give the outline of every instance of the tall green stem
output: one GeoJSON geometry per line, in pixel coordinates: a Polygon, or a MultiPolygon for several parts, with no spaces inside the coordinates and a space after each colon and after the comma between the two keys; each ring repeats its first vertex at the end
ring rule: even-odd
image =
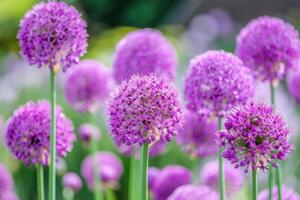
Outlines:
{"type": "Polygon", "coordinates": [[[252,170],[252,200],[257,200],[257,189],[258,191],[257,186],[257,179],[256,170],[252,170]]]}
{"type": "MultiPolygon", "coordinates": [[[[225,187],[224,180],[223,165],[223,161],[222,156],[223,148],[220,147],[219,149],[218,156],[219,173],[219,186],[220,200],[225,200],[225,187]]],[[[221,130],[222,128],[222,119],[220,116],[218,119],[218,130],[221,130]]]]}
{"type": "Polygon", "coordinates": [[[111,189],[107,188],[105,190],[105,195],[106,199],[104,200],[116,200],[116,197],[114,193],[111,189]]]}
{"type": "Polygon", "coordinates": [[[141,187],[141,196],[140,200],[148,200],[148,171],[149,153],[148,144],[146,143],[142,146],[141,151],[141,175],[141,183],[140,181],[141,187]]]}
{"type": "Polygon", "coordinates": [[[279,165],[276,169],[276,180],[278,188],[277,187],[278,193],[278,200],[282,200],[282,186],[281,181],[282,183],[281,178],[281,169],[279,165]]]}
{"type": "Polygon", "coordinates": [[[138,173],[137,162],[134,155],[133,154],[130,158],[130,166],[129,183],[129,194],[128,199],[138,199],[136,195],[137,193],[137,181],[138,173]]]}
{"type": "Polygon", "coordinates": [[[37,173],[37,177],[38,193],[38,200],[44,200],[44,173],[43,166],[41,165],[37,165],[36,167],[37,173]]]}
{"type": "Polygon", "coordinates": [[[55,200],[56,198],[56,116],[55,112],[56,108],[56,76],[53,68],[52,67],[50,74],[50,90],[51,110],[51,125],[50,144],[51,144],[50,151],[50,166],[49,185],[49,200],[55,200]]]}

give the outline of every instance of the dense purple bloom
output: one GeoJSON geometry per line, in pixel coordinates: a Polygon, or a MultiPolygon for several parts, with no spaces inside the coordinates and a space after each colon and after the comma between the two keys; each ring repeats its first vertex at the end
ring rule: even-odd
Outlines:
{"type": "Polygon", "coordinates": [[[65,85],[65,94],[66,98],[69,103],[76,111],[80,112],[93,111],[98,108],[100,103],[104,104],[104,103],[109,97],[112,88],[113,82],[111,74],[109,70],[100,63],[96,61],[90,60],[83,60],[73,68],[68,75],[65,85]]]}
{"type": "Polygon", "coordinates": [[[114,140],[130,145],[137,143],[141,145],[145,143],[153,143],[159,140],[170,141],[177,133],[178,128],[180,128],[182,123],[182,117],[178,94],[176,89],[168,82],[152,74],[143,76],[135,75],[129,80],[121,83],[114,93],[111,100],[109,108],[109,114],[110,118],[109,121],[111,134],[114,140]]]}
{"type": "Polygon", "coordinates": [[[217,193],[210,188],[206,186],[198,185],[183,185],[176,189],[172,194],[167,200],[219,200],[219,196],[218,193],[217,193]]]}
{"type": "Polygon", "coordinates": [[[64,188],[68,188],[72,190],[73,191],[79,191],[82,187],[82,183],[81,179],[76,173],[70,172],[64,175],[62,180],[62,184],[64,188]]]}
{"type": "MultiPolygon", "coordinates": [[[[238,169],[236,169],[231,165],[227,162],[224,162],[223,166],[226,189],[226,192],[229,197],[232,197],[235,193],[240,191],[242,189],[244,182],[243,172],[238,169]]],[[[218,191],[219,173],[218,162],[216,161],[211,161],[207,163],[206,163],[203,167],[200,174],[200,179],[201,183],[206,185],[213,189],[213,190],[218,191]]]]}
{"type": "MultiPolygon", "coordinates": [[[[291,188],[287,187],[288,186],[283,185],[282,190],[282,195],[283,193],[282,200],[300,200],[300,195],[291,188]]],[[[268,200],[268,189],[264,189],[266,190],[261,191],[258,196],[258,200],[268,200]]],[[[274,187],[273,190],[273,200],[278,200],[278,198],[277,187],[274,187]]]]}
{"type": "Polygon", "coordinates": [[[217,124],[215,120],[210,120],[204,117],[202,117],[190,111],[186,110],[184,114],[184,121],[183,128],[179,131],[179,135],[176,139],[177,141],[187,153],[194,157],[206,157],[212,155],[216,153],[218,149],[218,147],[215,142],[215,134],[214,134],[217,130],[217,124]]]}
{"type": "Polygon", "coordinates": [[[102,151],[104,152],[99,152],[94,156],[96,157],[91,156],[87,156],[84,160],[81,169],[81,173],[89,187],[91,190],[94,186],[94,177],[93,172],[94,174],[93,165],[93,159],[96,159],[97,166],[99,167],[99,171],[100,173],[99,178],[101,178],[101,183],[102,183],[104,187],[108,187],[113,188],[117,187],[118,185],[119,180],[123,172],[123,167],[121,162],[118,157],[113,154],[109,152],[106,152],[102,151]]]}
{"type": "Polygon", "coordinates": [[[276,167],[276,160],[282,160],[286,158],[292,148],[288,141],[289,130],[285,121],[278,113],[274,112],[273,108],[262,103],[250,102],[245,105],[236,107],[226,118],[225,125],[226,130],[221,131],[217,133],[218,138],[217,140],[220,145],[226,147],[223,153],[223,157],[229,160],[236,168],[240,167],[244,167],[246,173],[249,169],[262,169],[260,170],[268,169],[269,163],[276,167]]]}
{"type": "Polygon", "coordinates": [[[160,173],[160,169],[159,169],[155,167],[149,167],[148,172],[148,186],[150,191],[152,192],[154,187],[155,182],[158,178],[160,173]]]}
{"type": "Polygon", "coordinates": [[[300,85],[300,69],[295,70],[291,71],[288,74],[286,82],[287,82],[287,84],[288,90],[291,95],[295,100],[298,103],[296,104],[300,104],[300,89],[299,91],[300,85]]]}
{"type": "Polygon", "coordinates": [[[7,191],[12,191],[13,189],[13,179],[10,173],[4,165],[0,164],[0,200],[1,200],[2,195],[1,194],[5,193],[7,191]]]}
{"type": "Polygon", "coordinates": [[[227,112],[235,106],[246,102],[250,97],[254,95],[254,89],[252,77],[250,76],[249,71],[243,64],[241,60],[233,54],[222,51],[209,51],[203,54],[202,54],[191,60],[187,76],[186,75],[184,93],[187,103],[187,108],[198,113],[202,116],[207,116],[211,117],[215,116],[222,117],[227,112]]]}
{"type": "Polygon", "coordinates": [[[3,193],[0,193],[0,200],[19,200],[19,198],[16,193],[15,193],[12,191],[7,191],[3,193]]]}
{"type": "Polygon", "coordinates": [[[237,37],[237,41],[236,54],[242,59],[246,66],[253,70],[254,76],[258,79],[265,81],[266,80],[280,80],[288,69],[298,65],[298,62],[300,54],[300,45],[299,34],[292,25],[278,18],[266,16],[264,16],[253,20],[243,28],[237,37]]]}
{"type": "Polygon", "coordinates": [[[174,48],[171,44],[160,32],[150,29],[142,29],[130,33],[124,38],[120,41],[117,47],[113,66],[114,70],[114,76],[116,81],[120,83],[122,80],[129,79],[133,74],[137,74],[146,75],[151,73],[155,73],[161,76],[170,80],[174,79],[176,71],[177,58],[176,53],[174,48]]]}
{"type": "MultiPolygon", "coordinates": [[[[17,159],[22,161],[26,165],[37,164],[48,165],[50,158],[50,128],[51,120],[50,115],[51,107],[49,102],[45,100],[41,100],[37,102],[31,102],[31,101],[20,107],[14,112],[13,116],[9,119],[6,132],[6,141],[8,148],[17,159]]],[[[58,106],[56,110],[56,142],[56,150],[58,156],[64,157],[71,151],[75,137],[72,122],[62,113],[62,109],[58,106]]]]}
{"type": "Polygon", "coordinates": [[[99,140],[101,136],[100,130],[95,125],[87,123],[86,123],[84,124],[83,124],[78,128],[79,138],[82,140],[84,144],[88,145],[90,144],[92,139],[95,140],[99,140]]]}
{"type": "Polygon", "coordinates": [[[45,65],[51,68],[57,65],[63,66],[64,71],[73,64],[78,63],[81,56],[86,52],[87,44],[87,40],[86,23],[82,20],[79,12],[73,7],[61,2],[50,2],[48,3],[40,3],[34,6],[32,10],[28,11],[20,23],[20,29],[17,36],[23,57],[28,61],[30,65],[38,65],[38,67],[45,65]]]}
{"type": "Polygon", "coordinates": [[[191,183],[192,178],[192,174],[190,170],[184,167],[180,166],[172,165],[174,166],[168,166],[163,169],[162,170],[156,180],[153,188],[154,200],[166,200],[178,187],[191,183]]]}

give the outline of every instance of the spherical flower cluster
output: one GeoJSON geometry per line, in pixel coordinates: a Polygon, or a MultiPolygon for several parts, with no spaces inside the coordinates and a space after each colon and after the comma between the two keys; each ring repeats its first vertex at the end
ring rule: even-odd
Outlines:
{"type": "Polygon", "coordinates": [[[237,105],[245,103],[248,99],[254,95],[254,88],[253,81],[248,69],[243,64],[241,60],[233,54],[222,51],[209,51],[191,60],[188,73],[185,79],[184,95],[187,102],[187,108],[203,116],[207,116],[211,117],[215,116],[222,117],[232,108],[237,105]]]}
{"type": "Polygon", "coordinates": [[[211,200],[219,200],[219,195],[208,187],[207,186],[199,185],[183,185],[176,189],[169,198],[166,199],[169,200],[211,200]]]}
{"type": "Polygon", "coordinates": [[[296,104],[300,104],[300,90],[299,92],[300,84],[300,69],[296,69],[298,70],[290,71],[292,72],[288,73],[287,80],[286,79],[288,90],[290,94],[295,100],[298,103],[296,104]]]}
{"type": "MultiPolygon", "coordinates": [[[[282,187],[282,199],[285,200],[300,200],[300,195],[291,188],[288,187],[284,185],[282,187]]],[[[264,189],[266,190],[261,191],[258,196],[258,200],[268,200],[268,189],[264,189]]],[[[273,190],[273,200],[278,200],[278,192],[277,187],[274,187],[273,190]]]]}
{"type": "Polygon", "coordinates": [[[243,28],[237,37],[237,41],[236,54],[242,59],[246,66],[253,70],[254,76],[258,79],[265,81],[266,80],[280,80],[288,69],[298,65],[298,62],[300,54],[300,45],[299,34],[293,26],[286,22],[278,18],[266,16],[264,16],[253,20],[243,28]]]}
{"type": "MultiPolygon", "coordinates": [[[[37,164],[48,165],[50,160],[50,128],[51,120],[50,115],[51,107],[49,102],[45,100],[41,100],[37,102],[30,102],[18,108],[8,122],[6,133],[6,142],[8,148],[17,159],[22,161],[26,165],[33,165],[37,164]]],[[[73,146],[73,142],[75,141],[75,136],[72,123],[62,112],[61,108],[57,106],[56,113],[56,147],[57,155],[64,158],[71,150],[73,146]]]]}
{"type": "Polygon", "coordinates": [[[128,79],[134,74],[139,74],[146,75],[151,73],[155,73],[171,81],[175,76],[176,70],[177,58],[176,53],[174,48],[171,44],[160,32],[150,29],[142,29],[130,33],[124,38],[120,41],[116,49],[115,59],[113,64],[115,80],[120,83],[123,80],[128,79]]]}
{"type": "Polygon", "coordinates": [[[2,197],[1,193],[2,194],[8,191],[12,191],[13,189],[13,179],[10,173],[4,165],[0,164],[0,200],[2,197]]]}
{"type": "Polygon", "coordinates": [[[159,141],[157,140],[169,141],[177,134],[177,130],[181,127],[182,121],[182,117],[178,94],[174,87],[169,83],[151,74],[143,76],[138,75],[134,75],[130,80],[122,82],[114,93],[111,100],[109,108],[109,114],[110,118],[109,121],[111,134],[114,140],[119,141],[125,144],[130,145],[137,143],[141,145],[145,143],[153,143],[159,141]]]}
{"type": "Polygon", "coordinates": [[[198,116],[197,114],[190,111],[186,110],[184,114],[184,121],[183,128],[179,132],[178,136],[176,139],[177,143],[181,145],[184,151],[185,151],[189,154],[194,157],[206,157],[214,154],[217,152],[218,148],[215,142],[215,134],[214,134],[217,130],[217,125],[216,121],[210,121],[207,118],[198,116]]]}
{"type": "Polygon", "coordinates": [[[101,177],[101,182],[103,185],[103,187],[116,188],[118,185],[119,180],[123,172],[123,167],[121,162],[118,157],[117,157],[113,154],[109,152],[99,152],[94,156],[96,157],[91,156],[87,156],[84,160],[82,164],[81,171],[81,173],[88,185],[90,189],[93,189],[94,185],[94,172],[93,168],[94,164],[94,158],[97,165],[99,168],[99,180],[101,177]]]}
{"type": "MultiPolygon", "coordinates": [[[[226,190],[227,196],[231,197],[242,189],[244,182],[244,178],[242,172],[238,169],[232,168],[234,167],[227,162],[224,162],[223,167],[224,173],[224,177],[226,188],[226,190]]],[[[208,186],[213,189],[213,190],[218,191],[219,174],[218,162],[216,161],[211,161],[207,163],[206,163],[203,167],[200,174],[200,179],[201,183],[208,186]]]]}
{"type": "Polygon", "coordinates": [[[181,166],[177,166],[176,165],[172,166],[168,166],[163,169],[162,170],[156,180],[154,184],[153,190],[154,198],[156,200],[167,200],[167,199],[178,187],[191,183],[192,178],[192,174],[190,170],[181,166]]]}
{"type": "Polygon", "coordinates": [[[79,137],[83,142],[84,144],[89,145],[90,145],[91,141],[94,140],[99,140],[101,136],[100,130],[94,125],[87,123],[83,124],[78,128],[79,137]]]}
{"type": "Polygon", "coordinates": [[[69,73],[65,83],[65,95],[68,102],[77,112],[93,111],[97,109],[101,103],[103,104],[109,97],[113,84],[112,76],[109,70],[105,68],[102,64],[92,60],[84,60],[74,67],[69,73]]]}
{"type": "Polygon", "coordinates": [[[276,167],[276,160],[281,160],[285,159],[292,148],[288,141],[289,130],[282,116],[275,112],[271,106],[268,106],[262,103],[249,102],[247,105],[237,107],[226,117],[225,126],[226,130],[217,133],[218,138],[217,140],[220,145],[226,147],[223,153],[223,157],[229,160],[236,168],[240,167],[244,167],[246,173],[250,168],[254,170],[259,169],[263,170],[268,169],[269,163],[276,167]]]}
{"type": "Polygon", "coordinates": [[[157,180],[160,173],[160,169],[159,169],[155,167],[149,167],[148,172],[148,185],[150,192],[152,192],[154,187],[155,181],[157,180]]]}
{"type": "Polygon", "coordinates": [[[50,2],[48,3],[40,3],[34,6],[32,10],[28,11],[20,23],[20,29],[17,36],[20,45],[22,56],[32,65],[38,65],[38,67],[45,65],[51,68],[57,65],[63,66],[64,71],[73,64],[78,63],[81,56],[86,52],[87,44],[87,40],[86,23],[82,20],[79,12],[73,7],[61,2],[50,2]]]}
{"type": "Polygon", "coordinates": [[[62,179],[62,184],[64,188],[67,188],[75,192],[75,191],[79,191],[82,187],[82,183],[81,179],[76,173],[70,172],[66,174],[65,174],[62,179]]]}

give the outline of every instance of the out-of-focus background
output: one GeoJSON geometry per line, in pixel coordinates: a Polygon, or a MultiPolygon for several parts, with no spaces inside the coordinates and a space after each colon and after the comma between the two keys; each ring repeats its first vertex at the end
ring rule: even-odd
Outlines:
{"type": "MultiPolygon", "coordinates": [[[[88,52],[83,58],[95,59],[104,63],[107,67],[111,67],[116,44],[127,33],[135,29],[149,27],[159,29],[176,47],[179,60],[176,83],[178,87],[182,89],[182,84],[189,60],[196,55],[211,49],[223,49],[227,51],[234,51],[236,33],[250,20],[262,15],[268,15],[280,17],[292,23],[296,28],[300,28],[300,1],[296,0],[182,0],[65,0],[70,4],[74,5],[81,13],[88,24],[89,40],[88,52]]],[[[39,1],[33,0],[0,0],[0,117],[4,120],[0,125],[0,141],[5,128],[5,122],[16,108],[28,101],[49,97],[48,70],[30,66],[20,57],[18,43],[16,36],[20,20],[31,7],[39,1]]],[[[277,94],[278,110],[284,115],[292,131],[291,143],[295,144],[295,149],[284,166],[284,182],[293,187],[300,193],[300,136],[300,115],[299,108],[288,94],[284,82],[279,88],[277,94]]],[[[2,143],[0,143],[0,162],[5,164],[12,172],[14,177],[16,190],[21,200],[34,200],[36,191],[35,167],[25,167],[19,162],[13,159],[2,143]]],[[[99,124],[102,130],[103,137],[99,144],[99,150],[107,150],[116,153],[122,160],[125,170],[121,179],[120,188],[117,192],[118,200],[127,200],[128,172],[129,159],[118,153],[108,134],[105,114],[99,124]]],[[[161,168],[169,164],[178,164],[192,168],[192,160],[181,151],[178,145],[173,142],[168,145],[167,152],[163,155],[150,159],[150,166],[156,166],[161,168]]],[[[88,116],[76,113],[66,102],[63,91],[63,87],[65,75],[60,72],[58,82],[58,102],[63,108],[67,116],[72,119],[76,130],[79,125],[89,120],[88,116]]],[[[87,149],[83,148],[81,143],[77,140],[73,149],[66,159],[66,164],[68,171],[74,171],[80,174],[81,163],[85,156],[89,153],[87,149]]],[[[257,98],[264,100],[268,99],[268,85],[260,84],[257,89],[257,98]]],[[[75,200],[82,200],[93,199],[85,183],[83,188],[76,196],[75,200]]],[[[235,199],[246,199],[250,196],[245,188],[235,199]]],[[[61,193],[61,181],[59,176],[57,185],[59,195],[61,193]]],[[[260,181],[265,183],[265,177],[260,181]]]]}

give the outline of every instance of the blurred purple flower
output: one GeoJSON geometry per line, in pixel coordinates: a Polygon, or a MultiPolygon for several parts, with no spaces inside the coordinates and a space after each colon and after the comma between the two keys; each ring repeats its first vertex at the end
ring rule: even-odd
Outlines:
{"type": "Polygon", "coordinates": [[[114,74],[115,80],[119,83],[123,80],[129,79],[132,75],[136,74],[147,75],[151,73],[155,73],[160,76],[170,80],[174,79],[176,71],[177,58],[175,50],[171,43],[159,32],[151,29],[142,29],[135,31],[131,32],[125,37],[120,41],[116,48],[115,58],[113,66],[114,70],[114,74]]]}
{"type": "Polygon", "coordinates": [[[81,56],[86,52],[87,44],[87,40],[86,23],[82,20],[79,12],[72,6],[70,6],[63,2],[50,2],[48,3],[40,3],[34,6],[32,10],[28,11],[22,20],[21,19],[20,28],[17,36],[20,45],[22,56],[28,61],[30,65],[38,65],[38,67],[45,65],[51,68],[57,65],[62,65],[65,72],[72,64],[78,63],[81,56]]]}
{"type": "Polygon", "coordinates": [[[277,81],[282,79],[288,69],[298,65],[299,64],[300,46],[299,34],[293,26],[286,22],[278,18],[266,16],[262,16],[249,22],[241,31],[237,37],[237,41],[236,54],[242,59],[246,66],[253,70],[254,76],[258,79],[264,81],[268,80],[273,81],[277,81]]]}
{"type": "Polygon", "coordinates": [[[294,98],[298,105],[299,103],[300,105],[300,89],[299,91],[300,85],[300,69],[296,69],[298,70],[293,70],[288,73],[286,83],[287,81],[288,92],[289,90],[290,95],[294,98]]]}
{"type": "Polygon", "coordinates": [[[134,75],[130,80],[122,82],[113,94],[109,107],[109,121],[111,134],[114,140],[129,145],[137,143],[141,145],[145,143],[154,143],[160,140],[165,141],[170,141],[177,133],[178,128],[180,128],[182,123],[182,118],[181,109],[179,101],[178,93],[174,86],[168,82],[152,74],[142,76],[138,75],[134,75]]]}
{"type": "Polygon", "coordinates": [[[2,194],[6,193],[4,192],[9,192],[13,190],[13,179],[10,173],[6,167],[2,164],[0,162],[0,200],[4,197],[3,196],[2,194]]]}
{"type": "Polygon", "coordinates": [[[252,78],[249,74],[249,70],[245,67],[240,59],[233,54],[222,51],[207,51],[207,52],[198,56],[191,60],[188,72],[185,79],[184,95],[187,102],[187,108],[203,116],[210,117],[219,116],[217,117],[222,117],[231,109],[235,106],[247,102],[248,99],[254,95],[254,87],[252,78]]]}
{"type": "MultiPolygon", "coordinates": [[[[16,159],[21,160],[26,165],[33,165],[38,164],[47,165],[49,164],[50,132],[50,122],[51,124],[50,113],[51,108],[49,102],[45,100],[40,100],[36,102],[30,101],[17,109],[8,121],[6,133],[6,140],[7,146],[16,159]]],[[[56,148],[58,156],[65,157],[72,149],[75,138],[72,122],[62,113],[62,109],[58,106],[56,110],[57,124],[56,130],[57,132],[57,141],[56,148]]]]}
{"type": "Polygon", "coordinates": [[[101,137],[101,133],[97,126],[93,125],[94,124],[84,123],[86,124],[82,124],[78,129],[79,137],[85,145],[90,145],[92,139],[95,140],[99,140],[101,137]]]}
{"type": "Polygon", "coordinates": [[[233,20],[227,11],[221,8],[212,8],[208,13],[208,15],[212,17],[217,23],[217,26],[219,35],[224,36],[224,35],[226,36],[233,32],[234,27],[234,23],[233,20]]]}
{"type": "Polygon", "coordinates": [[[184,167],[180,166],[172,165],[174,166],[168,166],[163,169],[162,170],[156,180],[153,187],[154,200],[167,200],[167,199],[178,187],[191,183],[192,178],[192,174],[190,170],[184,167]]]}
{"type": "Polygon", "coordinates": [[[19,198],[16,193],[15,193],[12,191],[7,191],[1,194],[0,195],[0,200],[19,200],[19,198]]]}
{"type": "MultiPolygon", "coordinates": [[[[283,185],[282,190],[283,195],[282,200],[300,200],[300,195],[291,188],[287,187],[288,186],[283,185]]],[[[258,200],[268,200],[268,189],[264,189],[266,190],[261,191],[258,196],[258,200]]],[[[278,200],[278,198],[277,187],[274,187],[273,190],[273,200],[278,200]]]]}
{"type": "Polygon", "coordinates": [[[149,167],[148,172],[148,185],[150,192],[153,192],[154,185],[159,176],[161,170],[155,167],[149,167]]]}
{"type": "Polygon", "coordinates": [[[226,130],[220,131],[217,134],[218,138],[217,140],[220,145],[226,147],[223,153],[223,157],[229,160],[236,168],[241,167],[245,168],[245,172],[248,172],[249,168],[254,170],[259,169],[263,170],[268,169],[269,163],[276,167],[276,160],[284,160],[290,152],[292,148],[288,142],[289,130],[285,121],[279,114],[275,112],[271,106],[261,103],[250,102],[243,106],[236,107],[227,117],[226,115],[225,126],[226,130]]]}
{"type": "Polygon", "coordinates": [[[68,173],[64,175],[62,180],[62,184],[64,188],[67,188],[75,192],[81,190],[82,186],[82,182],[80,177],[75,173],[71,172],[68,173]]]}
{"type": "Polygon", "coordinates": [[[217,193],[210,188],[206,186],[200,185],[185,185],[178,187],[167,200],[219,200],[219,196],[218,193],[217,193]]]}
{"type": "Polygon", "coordinates": [[[84,60],[74,67],[69,73],[65,83],[65,95],[68,102],[77,112],[96,111],[100,104],[100,102],[102,107],[104,107],[104,102],[108,99],[113,86],[113,82],[111,74],[102,64],[92,60],[84,60]]]}

